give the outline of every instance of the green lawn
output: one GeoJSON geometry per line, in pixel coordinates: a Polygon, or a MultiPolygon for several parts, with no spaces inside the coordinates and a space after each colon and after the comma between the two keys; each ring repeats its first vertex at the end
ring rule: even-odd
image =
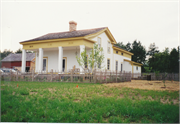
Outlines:
{"type": "Polygon", "coordinates": [[[94,123],[134,123],[179,123],[179,104],[174,101],[179,99],[179,92],[175,91],[156,91],[144,90],[125,88],[115,88],[117,87],[110,88],[102,84],[78,83],[66,83],[34,82],[1,82],[1,122],[61,122],[94,123]],[[76,88],[76,85],[79,85],[79,88],[76,88]]]}

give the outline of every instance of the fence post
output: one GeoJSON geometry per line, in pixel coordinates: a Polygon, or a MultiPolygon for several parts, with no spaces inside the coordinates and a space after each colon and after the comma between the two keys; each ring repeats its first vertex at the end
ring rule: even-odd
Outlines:
{"type": "Polygon", "coordinates": [[[0,82],[1,80],[1,76],[2,72],[0,72],[0,82]]]}
{"type": "Polygon", "coordinates": [[[12,70],[10,70],[10,81],[12,81],[12,70]]]}
{"type": "Polygon", "coordinates": [[[94,83],[96,83],[96,69],[94,69],[93,74],[94,83]]]}
{"type": "Polygon", "coordinates": [[[100,81],[98,82],[102,83],[102,70],[100,70],[100,81]]]}
{"type": "Polygon", "coordinates": [[[32,70],[32,83],[34,80],[34,70],[32,70]]]}
{"type": "Polygon", "coordinates": [[[107,70],[105,70],[105,78],[107,84],[107,70]]]}
{"type": "Polygon", "coordinates": [[[53,79],[53,69],[51,69],[51,83],[53,79]]]}
{"type": "Polygon", "coordinates": [[[71,69],[71,82],[73,82],[73,78],[72,71],[71,69]]]}
{"type": "Polygon", "coordinates": [[[117,69],[116,71],[116,84],[117,82],[117,69]]]}
{"type": "Polygon", "coordinates": [[[84,70],[83,81],[85,81],[86,72],[84,70]]]}

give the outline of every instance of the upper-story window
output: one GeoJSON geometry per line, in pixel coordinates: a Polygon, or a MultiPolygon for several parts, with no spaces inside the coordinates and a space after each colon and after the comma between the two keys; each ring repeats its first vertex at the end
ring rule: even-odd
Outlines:
{"type": "Polygon", "coordinates": [[[109,46],[107,51],[110,55],[110,48],[109,46]]]}
{"type": "Polygon", "coordinates": [[[120,54],[123,55],[123,53],[120,54]]]}
{"type": "Polygon", "coordinates": [[[109,53],[111,53],[110,50],[111,52],[110,46],[111,48],[111,44],[109,40],[108,42],[107,53],[111,54],[109,53]]]}
{"type": "Polygon", "coordinates": [[[98,37],[98,47],[101,48],[101,39],[102,38],[98,37]]]}
{"type": "Polygon", "coordinates": [[[116,54],[118,54],[118,51],[116,51],[116,54]]]}
{"type": "Polygon", "coordinates": [[[136,70],[138,70],[138,66],[136,66],[136,70]]]}

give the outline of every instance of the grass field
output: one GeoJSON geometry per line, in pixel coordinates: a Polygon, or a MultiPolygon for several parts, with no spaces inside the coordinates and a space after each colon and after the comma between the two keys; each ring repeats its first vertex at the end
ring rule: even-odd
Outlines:
{"type": "MultiPolygon", "coordinates": [[[[106,84],[75,83],[70,83],[28,82],[1,82],[1,121],[4,122],[59,122],[96,123],[100,122],[103,123],[170,123],[179,123],[179,90],[165,90],[138,89],[134,86],[135,87],[127,87],[131,85],[127,82],[122,83],[106,84]],[[77,84],[80,87],[76,88],[77,84]]],[[[138,80],[130,83],[136,84],[135,83],[139,84],[138,80]]]]}

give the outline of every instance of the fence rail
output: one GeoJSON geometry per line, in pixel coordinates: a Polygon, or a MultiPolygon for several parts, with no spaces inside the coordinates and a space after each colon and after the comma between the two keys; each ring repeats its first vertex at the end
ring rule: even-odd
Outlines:
{"type": "Polygon", "coordinates": [[[165,77],[164,78],[165,74],[166,73],[161,73],[157,74],[153,73],[132,73],[132,79],[133,79],[147,80],[147,75],[150,75],[151,76],[151,80],[165,80],[163,79],[168,80],[172,80],[179,81],[179,73],[167,73],[167,76],[165,77]]]}
{"type": "Polygon", "coordinates": [[[11,81],[26,81],[43,82],[76,82],[93,83],[107,83],[118,82],[131,81],[131,72],[118,72],[103,70],[94,70],[92,73],[88,72],[72,72],[74,71],[68,72],[52,72],[54,71],[48,72],[43,72],[35,73],[34,71],[30,72],[22,73],[16,72],[18,73],[9,72],[11,73],[0,73],[0,80],[11,81]]]}

